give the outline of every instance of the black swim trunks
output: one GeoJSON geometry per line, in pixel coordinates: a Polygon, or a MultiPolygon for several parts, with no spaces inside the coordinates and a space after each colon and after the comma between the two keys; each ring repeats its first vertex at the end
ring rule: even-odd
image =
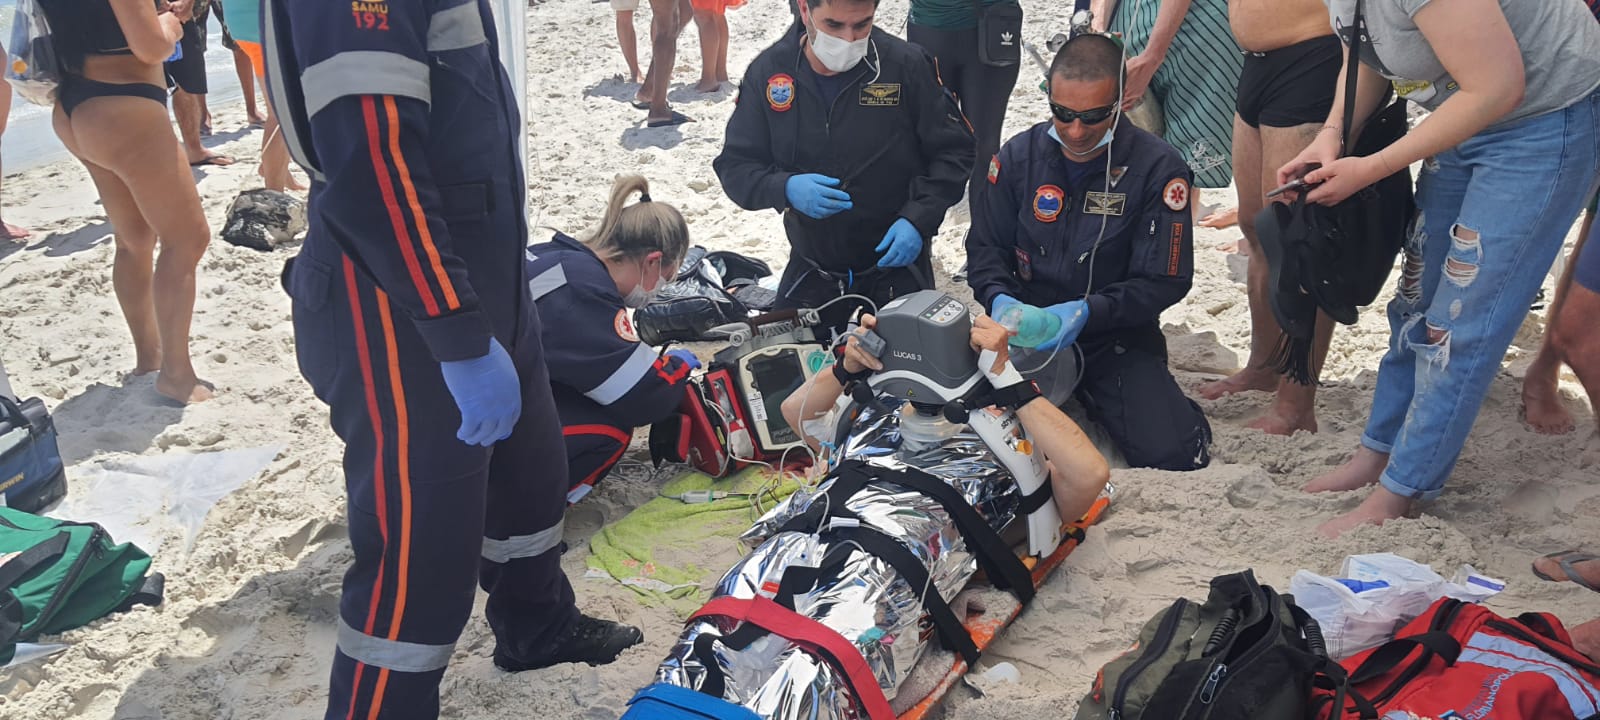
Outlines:
{"type": "Polygon", "coordinates": [[[183,51],[183,57],[176,61],[165,63],[164,67],[168,78],[168,88],[176,87],[190,94],[205,95],[208,89],[204,56],[205,52],[204,30],[199,22],[192,21],[183,24],[183,35],[180,41],[183,51]]]}
{"type": "Polygon", "coordinates": [[[1343,62],[1342,46],[1335,35],[1328,35],[1263,53],[1246,52],[1238,87],[1236,109],[1241,119],[1250,126],[1290,127],[1324,123],[1330,110],[1343,62]]]}

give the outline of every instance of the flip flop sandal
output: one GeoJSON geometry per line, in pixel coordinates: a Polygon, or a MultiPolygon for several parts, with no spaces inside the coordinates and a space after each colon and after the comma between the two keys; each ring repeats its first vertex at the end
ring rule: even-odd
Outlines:
{"type": "Polygon", "coordinates": [[[200,161],[188,163],[192,167],[200,167],[207,166],[226,167],[237,163],[236,159],[227,155],[212,155],[200,161]]]}
{"type": "Polygon", "coordinates": [[[694,122],[693,119],[674,110],[671,117],[667,119],[648,120],[646,124],[647,128],[657,128],[674,126],[694,122]]]}
{"type": "Polygon", "coordinates": [[[1568,550],[1546,555],[1540,559],[1556,560],[1566,577],[1559,578],[1548,575],[1538,569],[1536,564],[1530,566],[1531,573],[1542,580],[1552,582],[1560,582],[1564,580],[1572,582],[1591,591],[1600,592],[1600,587],[1586,580],[1575,568],[1577,564],[1585,562],[1600,561],[1600,556],[1576,550],[1568,550]]]}
{"type": "Polygon", "coordinates": [[[647,101],[632,100],[629,104],[634,108],[640,110],[650,110],[650,103],[647,101]]]}

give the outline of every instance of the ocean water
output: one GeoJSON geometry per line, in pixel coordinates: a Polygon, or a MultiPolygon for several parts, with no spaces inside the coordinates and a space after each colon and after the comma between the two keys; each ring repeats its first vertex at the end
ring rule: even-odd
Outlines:
{"type": "MultiPolygon", "coordinates": [[[[55,135],[51,125],[52,108],[36,105],[13,93],[12,104],[5,133],[0,139],[0,162],[6,175],[71,157],[55,135]]],[[[242,99],[231,51],[222,47],[220,26],[214,15],[209,20],[206,57],[208,84],[207,102],[213,111],[242,99]]],[[[0,0],[0,42],[9,48],[15,10],[15,0],[0,0]]],[[[230,128],[215,128],[224,132],[230,128]]]]}

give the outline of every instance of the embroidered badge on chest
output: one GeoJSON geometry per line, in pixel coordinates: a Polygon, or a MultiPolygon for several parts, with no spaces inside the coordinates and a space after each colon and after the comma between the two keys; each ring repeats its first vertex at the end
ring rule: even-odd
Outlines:
{"type": "Polygon", "coordinates": [[[897,83],[872,83],[862,87],[858,102],[860,106],[877,107],[899,106],[901,95],[901,85],[897,83]]]}
{"type": "Polygon", "coordinates": [[[1034,216],[1039,222],[1054,223],[1064,209],[1065,193],[1060,187],[1053,185],[1044,185],[1037,188],[1032,205],[1034,216]]]}
{"type": "Polygon", "coordinates": [[[1120,193],[1110,193],[1090,191],[1085,194],[1084,213],[1089,215],[1122,216],[1124,212],[1126,203],[1126,194],[1120,193]]]}
{"type": "Polygon", "coordinates": [[[770,77],[767,84],[766,94],[769,105],[775,112],[785,112],[791,108],[795,99],[795,87],[793,78],[787,74],[779,73],[770,77]]]}

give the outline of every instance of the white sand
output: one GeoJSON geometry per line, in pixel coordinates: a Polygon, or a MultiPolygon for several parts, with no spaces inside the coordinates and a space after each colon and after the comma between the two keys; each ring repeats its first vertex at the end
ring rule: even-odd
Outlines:
{"type": "MultiPolygon", "coordinates": [[[[0,351],[19,391],[50,399],[69,463],[115,454],[288,444],[269,470],[215,507],[190,556],[169,550],[156,563],[168,576],[168,602],[64,635],[73,648],[49,661],[0,675],[0,716],[11,718],[307,719],[321,716],[340,579],[350,553],[344,537],[340,444],[296,369],[288,302],[277,282],[283,258],[215,243],[201,266],[194,346],[200,373],[218,383],[218,399],[182,411],[157,405],[149,379],[123,380],[133,356],[110,284],[112,245],[82,167],[64,162],[10,177],[5,184],[8,220],[32,226],[43,237],[24,245],[0,244],[0,351]]],[[[1573,624],[1600,615],[1600,595],[1533,580],[1526,563],[1539,553],[1592,544],[1600,534],[1600,441],[1570,374],[1563,383],[1582,430],[1567,437],[1543,437],[1524,429],[1517,418],[1519,380],[1540,328],[1531,320],[1492,390],[1446,495],[1419,518],[1356,531],[1334,543],[1314,536],[1315,523],[1353,506],[1362,495],[1310,497],[1297,492],[1300,484],[1342,460],[1358,440],[1387,333],[1379,312],[1367,312],[1358,327],[1339,330],[1319,403],[1322,434],[1279,439],[1243,429],[1270,397],[1262,392],[1204,404],[1216,430],[1213,467],[1189,474],[1118,470],[1119,503],[985,662],[1010,660],[1024,679],[982,698],[966,688],[952,694],[947,718],[1059,717],[1087,689],[1095,668],[1124,648],[1144,619],[1178,595],[1201,597],[1210,576],[1249,567],[1280,589],[1297,568],[1331,573],[1346,554],[1391,550],[1446,570],[1464,561],[1512,583],[1492,604],[1504,613],[1551,609],[1573,624]]],[[[634,89],[613,77],[623,68],[607,6],[579,0],[553,0],[528,10],[535,115],[529,176],[537,223],[575,232],[598,215],[613,173],[641,171],[656,181],[654,196],[682,207],[697,242],[781,262],[786,249],[776,213],[743,213],[723,196],[711,169],[734,92],[697,97],[698,43],[692,27],[682,39],[672,98],[698,122],[675,129],[639,130],[644,113],[626,106],[634,89]]],[[[499,673],[488,660],[492,639],[479,613],[468,626],[443,686],[444,715],[457,718],[614,718],[676,637],[680,620],[611,583],[583,578],[584,541],[599,525],[616,519],[655,493],[636,465],[626,467],[569,516],[567,566],[585,611],[643,625],[648,641],[608,668],[564,667],[520,675],[499,673]]],[[[1249,330],[1243,291],[1219,246],[1237,231],[1197,231],[1197,279],[1189,299],[1166,314],[1175,366],[1186,389],[1236,366],[1247,346],[1249,330]]],[[[790,21],[782,2],[762,2],[730,13],[734,76],[790,21]]],[[[214,230],[237,190],[255,186],[252,162],[207,171],[200,185],[214,230]]],[[[1008,132],[1014,132],[1044,116],[1031,66],[1017,84],[1008,132]]],[[[959,266],[964,215],[947,224],[934,250],[944,274],[959,266]]],[[[1030,0],[1029,37],[1045,38],[1065,24],[1030,0]]],[[[222,146],[242,158],[253,156],[260,135],[251,133],[222,146]]],[[[243,125],[242,109],[217,108],[221,132],[243,125]]],[[[881,12],[885,28],[904,27],[898,4],[881,12]]]]}

